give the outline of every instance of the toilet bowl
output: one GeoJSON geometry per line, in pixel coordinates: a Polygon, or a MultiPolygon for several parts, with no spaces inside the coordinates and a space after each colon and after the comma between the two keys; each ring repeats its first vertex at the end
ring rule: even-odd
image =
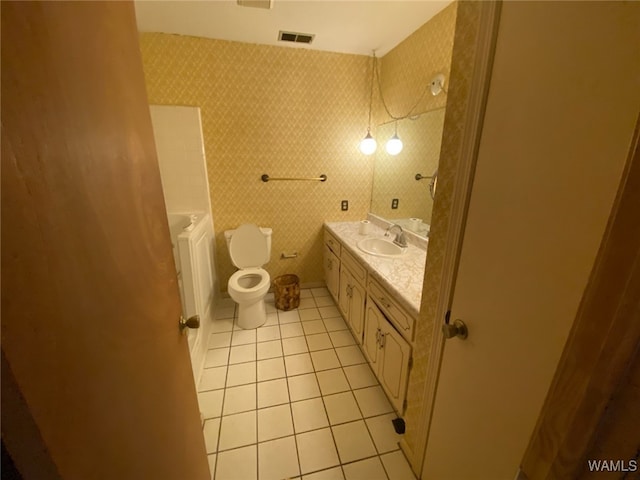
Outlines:
{"type": "Polygon", "coordinates": [[[272,229],[268,228],[260,228],[252,224],[244,224],[233,230],[225,231],[225,237],[232,262],[239,270],[232,275],[228,282],[228,292],[231,297],[238,305],[238,326],[244,329],[251,329],[258,328],[266,322],[266,309],[264,300],[270,285],[270,277],[268,272],[261,267],[269,261],[270,257],[272,229]]]}

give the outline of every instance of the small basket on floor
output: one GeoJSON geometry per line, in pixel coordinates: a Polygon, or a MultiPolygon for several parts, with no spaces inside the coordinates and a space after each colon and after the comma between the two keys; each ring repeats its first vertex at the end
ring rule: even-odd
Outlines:
{"type": "Polygon", "coordinates": [[[291,274],[287,274],[275,278],[273,282],[275,305],[277,309],[286,311],[295,309],[299,307],[300,299],[300,287],[299,276],[291,274]]]}

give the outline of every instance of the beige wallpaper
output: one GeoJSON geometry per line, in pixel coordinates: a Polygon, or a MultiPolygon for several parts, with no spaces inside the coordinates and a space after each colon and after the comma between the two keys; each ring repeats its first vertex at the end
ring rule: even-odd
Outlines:
{"type": "Polygon", "coordinates": [[[422,396],[427,376],[428,360],[430,353],[434,323],[439,320],[435,318],[436,303],[439,294],[445,244],[448,234],[449,220],[455,176],[462,143],[461,128],[465,117],[469,93],[479,22],[480,2],[470,1],[457,2],[457,13],[451,69],[451,88],[448,95],[439,170],[438,187],[432,214],[432,229],[430,237],[419,319],[417,324],[413,358],[414,362],[410,377],[407,396],[408,406],[405,416],[406,426],[405,440],[412,450],[409,455],[415,469],[421,468],[420,460],[426,439],[421,437],[418,424],[423,400],[422,396]]]}
{"type": "Polygon", "coordinates": [[[236,270],[230,262],[223,231],[250,222],[273,228],[272,259],[266,267],[272,278],[285,273],[297,273],[303,283],[323,282],[321,226],[325,220],[344,221],[363,219],[369,210],[372,178],[372,159],[360,153],[356,146],[366,131],[369,94],[370,60],[365,56],[330,53],[310,50],[257,45],[159,33],[142,33],[140,39],[149,103],[199,106],[201,111],[217,249],[216,261],[222,290],[226,290],[228,278],[236,270]],[[315,177],[325,173],[328,177],[327,182],[261,182],[260,177],[264,172],[273,177],[315,177]],[[282,260],[280,254],[298,251],[298,258],[282,260]],[[340,200],[349,200],[349,211],[340,210],[340,200]]]}
{"type": "Polygon", "coordinates": [[[414,181],[415,174],[431,175],[437,167],[442,133],[444,110],[447,100],[446,92],[433,97],[430,90],[430,83],[434,76],[440,73],[445,75],[445,90],[448,89],[456,16],[457,3],[453,3],[413,33],[380,60],[380,85],[387,107],[396,118],[412,113],[411,117],[398,121],[398,135],[404,143],[403,151],[395,157],[387,154],[384,148],[385,143],[394,133],[395,124],[386,112],[378,94],[376,101],[376,119],[378,124],[383,124],[375,130],[378,146],[376,157],[371,211],[387,219],[415,217],[421,218],[427,223],[431,223],[432,201],[428,191],[428,180],[414,181]],[[399,198],[399,209],[391,209],[392,198],[399,198]],[[417,114],[425,114],[416,119],[417,114]]]}

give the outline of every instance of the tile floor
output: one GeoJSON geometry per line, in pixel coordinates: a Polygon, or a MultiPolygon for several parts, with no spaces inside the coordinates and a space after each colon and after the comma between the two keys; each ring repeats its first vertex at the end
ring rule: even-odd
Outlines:
{"type": "Polygon", "coordinates": [[[401,437],[395,433],[391,422],[395,414],[326,288],[302,289],[299,309],[286,312],[275,310],[272,293],[267,298],[268,323],[256,330],[241,330],[234,322],[235,304],[229,299],[224,299],[216,312],[198,395],[201,411],[205,421],[203,430],[213,480],[271,480],[294,479],[317,480],[415,480],[414,476],[397,443],[401,437]]]}

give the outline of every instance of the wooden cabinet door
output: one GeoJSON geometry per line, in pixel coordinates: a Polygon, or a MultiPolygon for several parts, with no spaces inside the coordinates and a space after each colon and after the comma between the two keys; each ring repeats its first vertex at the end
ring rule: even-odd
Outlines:
{"type": "Polygon", "coordinates": [[[340,268],[340,260],[325,243],[324,260],[324,266],[325,280],[329,291],[337,302],[339,298],[340,268]]]}
{"type": "Polygon", "coordinates": [[[385,320],[379,324],[382,332],[381,342],[383,347],[381,351],[383,355],[379,358],[378,377],[381,384],[398,412],[402,413],[406,392],[408,371],[411,354],[411,347],[397,331],[385,320]]]}
{"type": "Polygon", "coordinates": [[[351,291],[349,313],[349,320],[354,336],[359,344],[362,344],[365,310],[365,306],[366,292],[364,288],[354,281],[351,284],[351,291]]]}
{"type": "Polygon", "coordinates": [[[350,325],[350,290],[351,276],[346,268],[341,268],[339,278],[339,293],[338,306],[346,322],[350,325]]]}
{"type": "Polygon", "coordinates": [[[380,353],[378,339],[381,331],[380,324],[386,321],[379,310],[372,301],[368,301],[367,304],[365,317],[364,330],[363,350],[375,374],[377,374],[377,367],[378,357],[380,353]]]}

